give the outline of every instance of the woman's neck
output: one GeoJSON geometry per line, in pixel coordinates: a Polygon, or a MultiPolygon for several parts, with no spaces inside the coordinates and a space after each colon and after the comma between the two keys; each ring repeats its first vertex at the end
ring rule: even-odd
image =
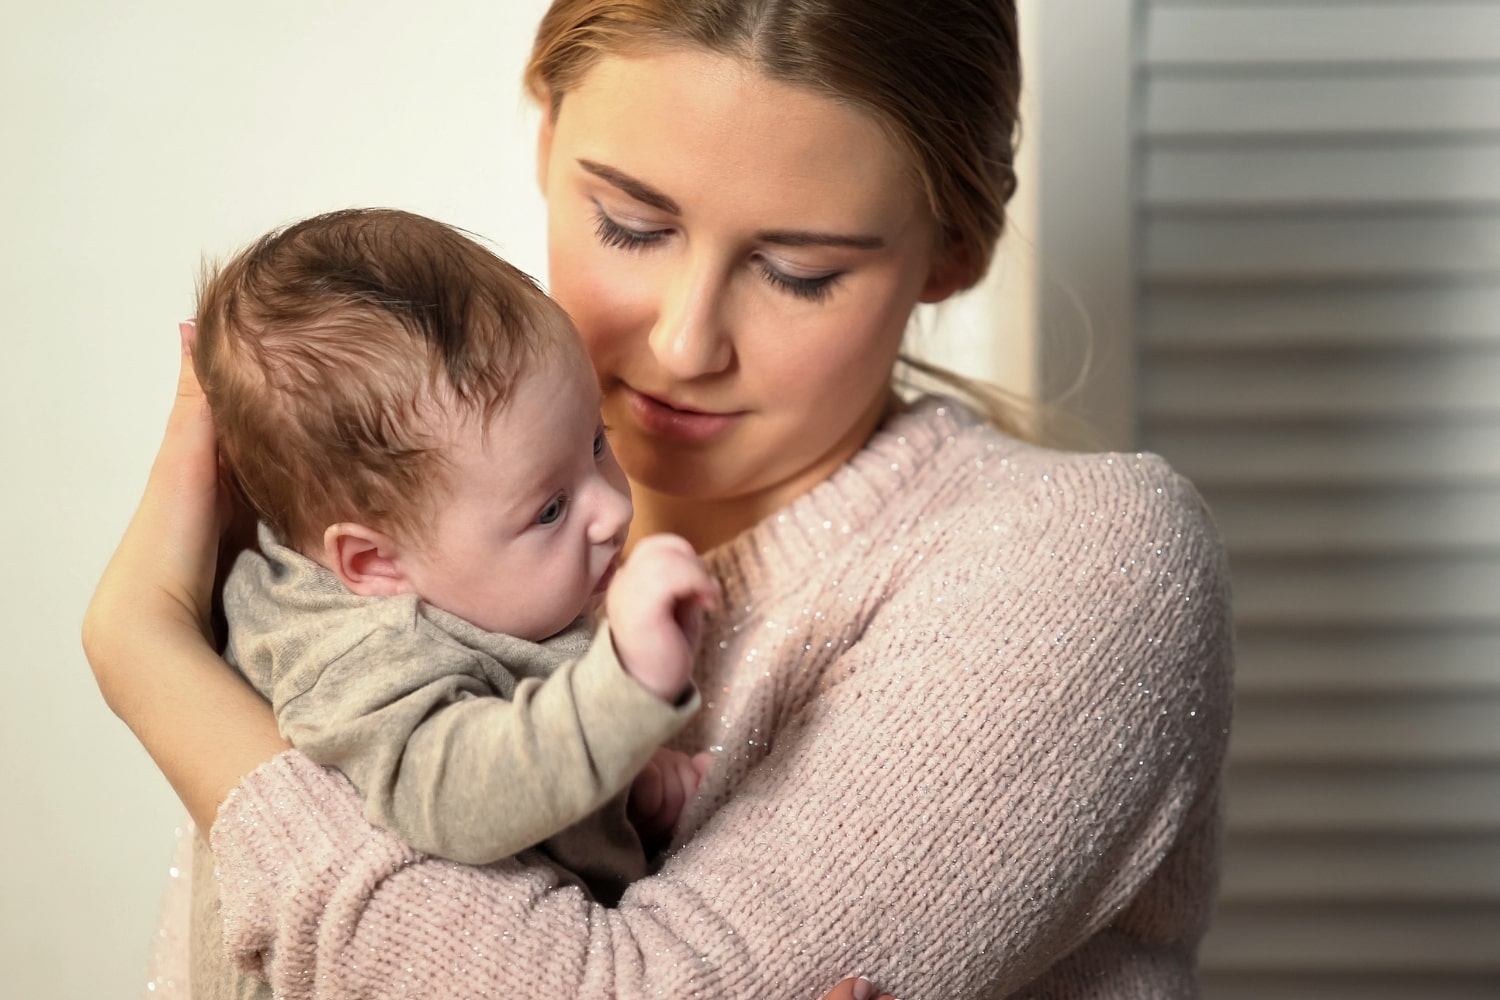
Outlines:
{"type": "Polygon", "coordinates": [[[782,487],[750,495],[723,500],[687,499],[656,493],[639,486],[632,489],[635,512],[626,549],[627,553],[635,541],[648,535],[664,532],[674,533],[688,540],[698,552],[702,553],[726,543],[789,503],[817,482],[811,482],[795,491],[782,487]]]}

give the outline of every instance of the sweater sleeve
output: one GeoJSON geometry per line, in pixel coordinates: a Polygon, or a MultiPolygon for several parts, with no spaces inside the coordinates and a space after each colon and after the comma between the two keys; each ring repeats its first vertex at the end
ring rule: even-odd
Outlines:
{"type": "Polygon", "coordinates": [[[660,744],[677,732],[697,707],[697,695],[680,705],[667,705],[636,682],[619,666],[606,625],[581,658],[563,662],[547,678],[524,677],[506,699],[492,693],[468,651],[411,631],[379,643],[356,645],[302,694],[277,706],[282,732],[314,761],[341,769],[361,791],[368,820],[390,828],[419,850],[474,865],[509,857],[584,819],[626,787],[660,744]]]}
{"type": "Polygon", "coordinates": [[[597,906],[542,866],[516,859],[478,870],[426,859],[360,819],[356,798],[343,780],[291,752],[252,773],[225,805],[213,833],[225,888],[226,942],[244,964],[264,967],[279,994],[290,997],[507,996],[817,997],[851,969],[904,996],[1008,996],[1054,967],[1122,913],[1202,815],[1215,791],[1229,714],[1227,588],[1215,534],[1192,490],[1168,478],[1155,490],[1153,520],[1119,543],[1078,511],[1080,539],[1047,575],[996,573],[988,608],[967,607],[967,628],[937,599],[975,561],[932,551],[844,656],[839,678],[776,731],[776,745],[716,814],[655,875],[633,885],[616,910],[597,906]]]}

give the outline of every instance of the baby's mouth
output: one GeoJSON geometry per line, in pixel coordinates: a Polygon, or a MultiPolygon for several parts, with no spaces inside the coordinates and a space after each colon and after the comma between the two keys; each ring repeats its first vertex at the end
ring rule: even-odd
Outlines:
{"type": "Polygon", "coordinates": [[[610,561],[601,575],[593,591],[596,595],[604,593],[607,589],[615,574],[618,565],[619,557],[617,553],[610,561]]]}

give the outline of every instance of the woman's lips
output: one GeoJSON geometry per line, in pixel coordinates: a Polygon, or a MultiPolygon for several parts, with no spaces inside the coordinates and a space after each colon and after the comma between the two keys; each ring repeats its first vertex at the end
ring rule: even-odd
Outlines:
{"type": "Polygon", "coordinates": [[[627,386],[625,390],[630,413],[643,429],[654,436],[685,443],[702,443],[728,430],[744,416],[742,412],[723,414],[679,408],[658,398],[641,393],[627,386]]]}

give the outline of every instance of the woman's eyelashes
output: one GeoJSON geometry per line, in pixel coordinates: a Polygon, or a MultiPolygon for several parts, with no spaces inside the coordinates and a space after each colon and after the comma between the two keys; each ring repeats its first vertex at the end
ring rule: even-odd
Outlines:
{"type": "Polygon", "coordinates": [[[664,230],[639,231],[621,225],[609,217],[596,203],[595,224],[595,233],[600,242],[605,246],[632,251],[645,249],[663,241],[668,233],[664,230]]]}
{"type": "MultiPolygon", "coordinates": [[[[672,231],[666,229],[641,231],[622,225],[613,219],[595,202],[594,226],[597,239],[603,246],[632,252],[647,250],[665,241],[672,231]]],[[[811,278],[792,275],[778,269],[763,259],[757,259],[757,267],[764,279],[774,287],[797,298],[815,302],[822,302],[834,288],[843,273],[837,272],[811,278]]]]}
{"type": "Polygon", "coordinates": [[[772,285],[798,298],[816,302],[825,300],[836,284],[841,275],[837,273],[811,278],[801,277],[787,274],[771,266],[768,262],[761,260],[758,265],[763,277],[772,285]]]}

